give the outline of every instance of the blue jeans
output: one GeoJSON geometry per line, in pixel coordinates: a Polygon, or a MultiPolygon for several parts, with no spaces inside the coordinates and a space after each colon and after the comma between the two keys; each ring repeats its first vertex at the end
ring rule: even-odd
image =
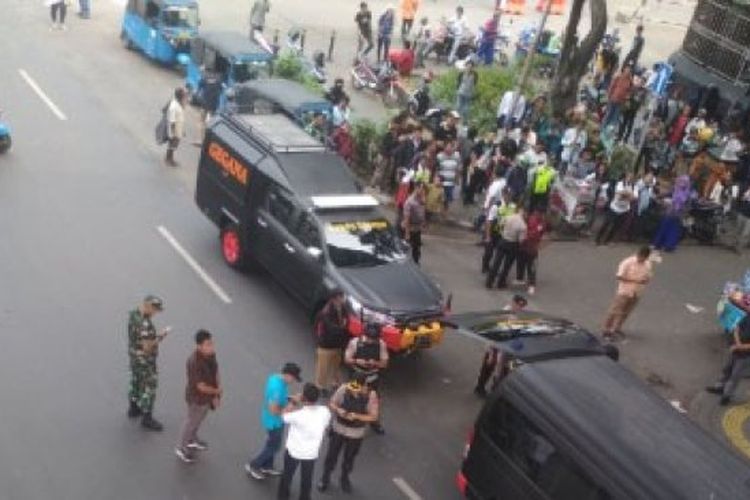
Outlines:
{"type": "Polygon", "coordinates": [[[463,94],[457,94],[457,110],[461,118],[465,123],[468,117],[469,110],[471,102],[471,96],[461,95],[463,94]]]}
{"type": "Polygon", "coordinates": [[[283,436],[283,427],[267,431],[268,435],[264,448],[261,451],[254,459],[250,461],[250,465],[255,469],[272,469],[275,455],[280,450],[283,436]]]}
{"type": "Polygon", "coordinates": [[[612,121],[616,123],[619,118],[621,105],[614,103],[609,103],[608,107],[604,117],[602,121],[602,126],[605,127],[609,126],[612,121]]]}

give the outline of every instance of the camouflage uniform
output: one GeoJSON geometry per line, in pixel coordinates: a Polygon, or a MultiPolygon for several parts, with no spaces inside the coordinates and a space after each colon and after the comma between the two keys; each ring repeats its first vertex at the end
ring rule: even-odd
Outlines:
{"type": "Polygon", "coordinates": [[[142,314],[140,310],[136,309],[130,312],[128,326],[128,351],[131,373],[129,396],[129,401],[135,403],[143,413],[150,413],[153,408],[158,380],[156,362],[158,351],[158,345],[150,352],[143,351],[142,341],[157,341],[157,332],[150,318],[142,314]]]}

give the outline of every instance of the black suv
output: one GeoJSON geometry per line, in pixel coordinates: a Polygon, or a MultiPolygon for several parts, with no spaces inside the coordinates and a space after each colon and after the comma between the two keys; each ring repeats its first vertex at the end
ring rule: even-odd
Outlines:
{"type": "Polygon", "coordinates": [[[239,113],[221,113],[209,124],[203,145],[197,177],[196,202],[200,208],[220,229],[222,254],[229,265],[238,268],[254,263],[261,265],[314,315],[322,306],[332,289],[339,288],[346,293],[351,313],[349,325],[352,335],[361,334],[363,321],[381,324],[381,334],[391,351],[400,352],[433,346],[442,340],[443,297],[439,289],[408,257],[408,249],[379,209],[377,199],[363,193],[341,157],[323,147],[287,117],[281,114],[259,115],[239,113]]]}
{"type": "Polygon", "coordinates": [[[549,500],[672,499],[750,499],[750,467],[745,459],[680,413],[631,372],[611,359],[613,353],[599,344],[592,334],[570,322],[533,313],[470,313],[452,318],[451,322],[465,334],[480,337],[499,349],[504,365],[499,371],[496,385],[470,432],[457,482],[458,489],[467,499],[549,500]]]}

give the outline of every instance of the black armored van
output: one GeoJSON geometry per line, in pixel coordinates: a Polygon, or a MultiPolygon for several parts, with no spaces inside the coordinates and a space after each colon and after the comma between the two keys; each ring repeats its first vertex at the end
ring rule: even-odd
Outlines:
{"type": "Polygon", "coordinates": [[[437,287],[408,256],[408,249],[379,208],[375,197],[363,194],[345,162],[306,133],[287,116],[280,114],[257,115],[224,112],[209,123],[202,149],[197,178],[196,201],[203,213],[219,227],[222,256],[228,265],[239,269],[251,263],[262,266],[312,314],[319,310],[332,290],[339,287],[346,293],[350,314],[349,328],[352,335],[360,335],[364,322],[380,324],[382,337],[393,352],[406,352],[436,345],[442,340],[443,296],[437,287]]]}

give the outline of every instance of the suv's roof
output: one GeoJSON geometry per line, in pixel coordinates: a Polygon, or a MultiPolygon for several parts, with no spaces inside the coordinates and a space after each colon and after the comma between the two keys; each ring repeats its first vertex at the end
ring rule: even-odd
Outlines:
{"type": "Polygon", "coordinates": [[[209,124],[209,130],[267,176],[296,194],[300,200],[312,207],[311,196],[317,194],[354,194],[359,192],[356,181],[343,159],[335,153],[325,149],[284,115],[250,115],[223,113],[209,124]],[[282,136],[286,132],[295,137],[292,141],[282,136]],[[286,141],[288,146],[284,147],[277,143],[286,141]],[[267,128],[261,124],[269,124],[275,122],[267,128]]]}
{"type": "Polygon", "coordinates": [[[603,356],[590,356],[579,358],[557,359],[522,365],[505,379],[502,386],[509,399],[539,415],[539,422],[556,420],[554,432],[594,469],[603,462],[611,463],[605,474],[632,498],[727,499],[750,498],[750,466],[742,458],[677,411],[627,369],[603,356]]]}
{"type": "Polygon", "coordinates": [[[224,55],[256,55],[261,54],[265,56],[270,60],[273,56],[266,51],[263,47],[251,40],[246,36],[238,32],[230,31],[201,31],[199,37],[204,40],[206,44],[212,46],[219,52],[224,55]]]}
{"type": "Polygon", "coordinates": [[[300,108],[312,105],[317,109],[332,106],[324,98],[308,89],[300,83],[285,79],[258,79],[238,84],[235,88],[236,95],[235,100],[238,106],[243,109],[244,101],[254,98],[261,98],[271,101],[280,107],[286,112],[292,114],[296,113],[300,108]]]}

